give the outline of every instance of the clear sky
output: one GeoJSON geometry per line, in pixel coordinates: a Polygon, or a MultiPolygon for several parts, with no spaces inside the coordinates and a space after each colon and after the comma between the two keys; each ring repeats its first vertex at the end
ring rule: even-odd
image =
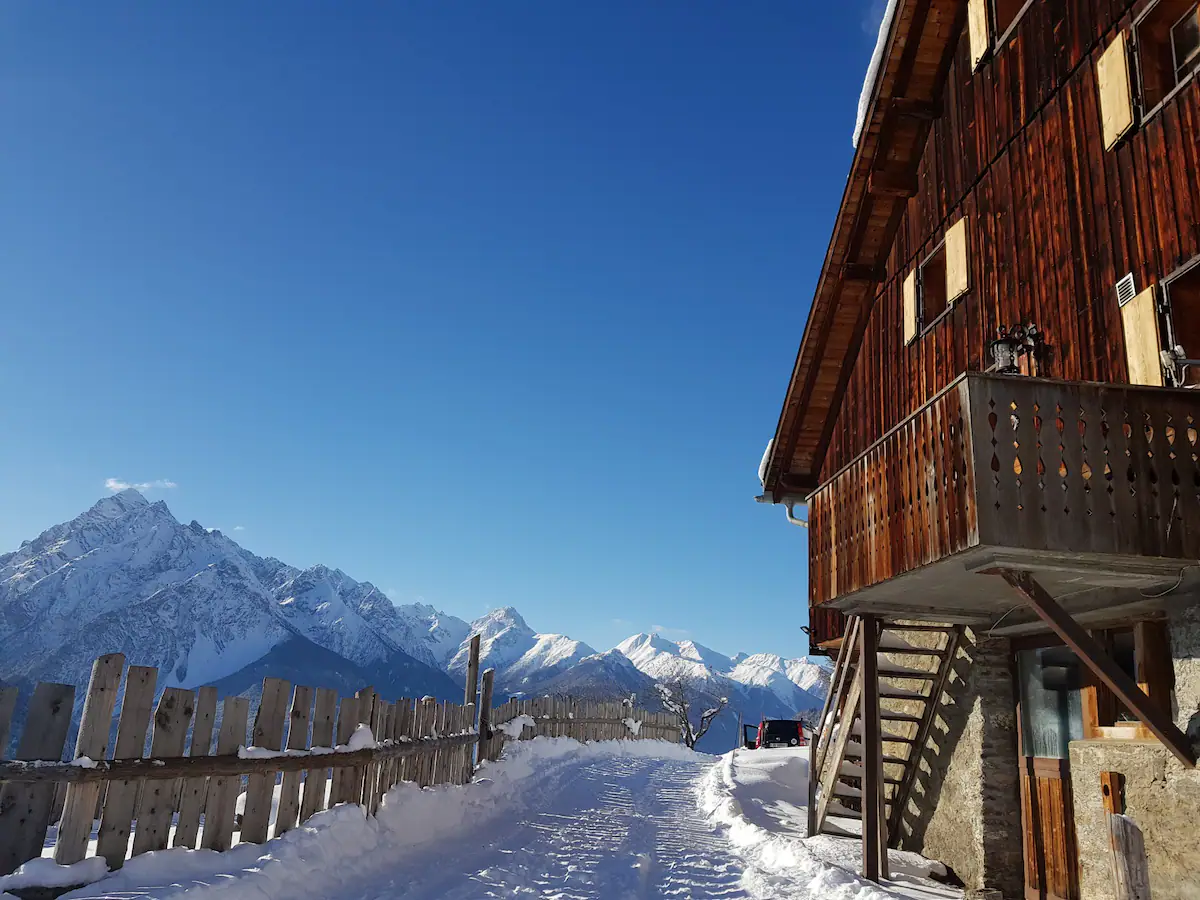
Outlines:
{"type": "Polygon", "coordinates": [[[513,604],[536,630],[564,632],[604,649],[638,630],[690,637],[724,652],[805,653],[806,534],[754,500],[758,459],[772,434],[851,157],[857,99],[880,17],[881,0],[501,2],[60,3],[37,0],[0,9],[0,410],[0,551],[78,513],[106,493],[105,480],[175,483],[149,490],[181,519],[224,529],[250,549],[301,566],[322,562],[386,589],[398,603],[420,598],[464,618],[513,604]]]}

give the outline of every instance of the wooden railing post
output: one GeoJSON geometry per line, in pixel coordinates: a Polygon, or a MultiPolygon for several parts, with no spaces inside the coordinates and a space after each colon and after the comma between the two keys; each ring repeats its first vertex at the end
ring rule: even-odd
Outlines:
{"type": "Polygon", "coordinates": [[[489,668],[482,673],[482,694],[480,700],[478,716],[478,741],[477,764],[489,758],[491,744],[490,726],[494,678],[494,669],[489,668]]]}
{"type": "Polygon", "coordinates": [[[481,641],[481,633],[472,635],[469,646],[469,653],[464,700],[464,706],[470,706],[478,703],[480,653],[481,641]]]}
{"type": "Polygon", "coordinates": [[[887,877],[887,848],[884,836],[883,802],[884,794],[879,687],[878,653],[879,621],[877,617],[868,615],[860,617],[860,669],[862,684],[860,716],[863,724],[863,767],[862,826],[863,878],[877,882],[887,877]]]}

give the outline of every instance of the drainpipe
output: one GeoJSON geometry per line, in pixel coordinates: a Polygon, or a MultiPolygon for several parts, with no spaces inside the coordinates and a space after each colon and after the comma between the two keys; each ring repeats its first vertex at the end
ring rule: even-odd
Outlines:
{"type": "MultiPolygon", "coordinates": [[[[795,514],[794,509],[795,505],[806,505],[802,500],[786,500],[782,503],[785,507],[788,522],[795,525],[807,528],[809,523],[806,520],[798,518],[795,514]]],[[[773,504],[776,501],[764,494],[755,497],[756,502],[761,503],[773,504]]]]}
{"type": "Polygon", "coordinates": [[[808,527],[808,522],[795,516],[794,511],[795,503],[786,504],[787,521],[792,524],[806,528],[808,527]]]}

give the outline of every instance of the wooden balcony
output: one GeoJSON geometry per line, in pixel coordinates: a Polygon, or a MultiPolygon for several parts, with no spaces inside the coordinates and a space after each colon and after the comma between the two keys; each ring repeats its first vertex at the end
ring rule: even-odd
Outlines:
{"type": "Polygon", "coordinates": [[[849,611],[966,622],[989,621],[1015,606],[1012,591],[999,578],[983,578],[977,573],[1000,566],[1030,570],[1067,609],[1097,618],[1119,606],[1155,606],[1153,595],[1169,588],[1175,596],[1200,583],[1200,573],[1183,567],[1200,559],[1199,392],[970,373],[962,376],[821,486],[809,499],[810,545],[810,605],[849,611]]]}

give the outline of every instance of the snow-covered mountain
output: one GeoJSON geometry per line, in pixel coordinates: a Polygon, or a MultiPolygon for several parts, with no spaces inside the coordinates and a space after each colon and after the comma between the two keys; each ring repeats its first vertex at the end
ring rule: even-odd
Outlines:
{"type": "Polygon", "coordinates": [[[597,652],[583,642],[558,634],[540,634],[533,631],[514,608],[506,607],[492,611],[471,623],[464,640],[447,664],[447,671],[461,679],[465,677],[468,662],[470,634],[481,634],[480,659],[481,669],[495,668],[498,695],[539,692],[540,684],[597,652]]]}
{"type": "Polygon", "coordinates": [[[137,491],[127,490],[105,498],[74,519],[51,528],[0,560],[0,683],[58,681],[85,685],[93,659],[108,652],[123,652],[130,663],[155,666],[160,670],[159,687],[216,684],[221,691],[253,695],[266,674],[349,692],[369,683],[385,694],[458,698],[466,668],[470,635],[481,634],[481,668],[495,668],[497,703],[513,694],[568,694],[595,699],[637,698],[652,709],[658,700],[654,682],[682,676],[731,701],[706,746],[721,751],[734,743],[738,713],[744,720],[814,713],[828,688],[829,668],[805,659],[741,653],[731,658],[692,641],[673,642],[657,634],[635,634],[604,654],[567,635],[535,632],[512,606],[497,609],[470,623],[423,604],[396,605],[373,585],[322,565],[301,569],[250,553],[221,532],[177,521],[163,502],[150,503],[137,491]]]}
{"type": "Polygon", "coordinates": [[[103,499],[74,520],[52,527],[0,560],[0,682],[60,681],[85,685],[93,659],[101,654],[122,651],[130,663],[156,666],[160,672],[159,687],[191,687],[235,677],[282,647],[316,646],[329,653],[346,680],[398,693],[457,697],[460,689],[439,667],[445,648],[470,626],[425,607],[395,607],[376,587],[320,565],[302,571],[273,559],[257,557],[218,531],[176,521],[163,501],[150,503],[137,491],[127,490],[103,499]],[[366,671],[388,674],[389,682],[371,681],[366,671]]]}
{"type": "MultiPolygon", "coordinates": [[[[691,640],[676,642],[657,634],[635,634],[605,653],[596,653],[586,645],[563,635],[535,633],[515,609],[508,607],[492,611],[471,624],[470,633],[481,633],[481,667],[495,669],[497,700],[516,694],[558,694],[598,700],[613,700],[636,695],[639,704],[655,710],[658,704],[657,682],[681,677],[712,696],[729,698],[729,705],[700,747],[722,752],[735,744],[738,716],[748,723],[757,723],[762,717],[816,717],[829,680],[829,668],[802,657],[788,660],[769,654],[740,654],[731,658],[691,640]]],[[[466,639],[448,663],[448,671],[460,678],[467,665],[469,643],[466,639]]]]}

